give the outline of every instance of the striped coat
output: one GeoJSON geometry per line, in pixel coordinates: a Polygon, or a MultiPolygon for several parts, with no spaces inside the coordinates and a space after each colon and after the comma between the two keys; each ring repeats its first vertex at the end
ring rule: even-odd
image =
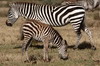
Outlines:
{"type": "Polygon", "coordinates": [[[24,39],[24,41],[22,47],[22,51],[26,51],[29,45],[31,44],[33,38],[34,39],[35,39],[39,41],[42,41],[44,45],[44,60],[49,61],[48,58],[48,46],[50,43],[55,46],[57,46],[59,53],[60,54],[62,59],[66,59],[67,57],[66,52],[65,52],[67,49],[67,44],[65,40],[63,40],[63,39],[57,31],[52,27],[50,25],[44,24],[38,21],[34,20],[30,20],[26,21],[26,22],[23,26],[21,32],[22,30],[22,39],[24,39]]]}

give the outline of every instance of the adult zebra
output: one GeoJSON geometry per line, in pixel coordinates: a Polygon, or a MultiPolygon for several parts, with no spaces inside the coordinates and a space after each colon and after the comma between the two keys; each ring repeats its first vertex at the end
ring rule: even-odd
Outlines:
{"type": "Polygon", "coordinates": [[[72,5],[66,5],[68,6],[64,5],[57,6],[43,5],[33,3],[19,2],[14,2],[10,4],[10,8],[8,12],[8,20],[6,21],[6,25],[8,26],[12,26],[16,21],[18,18],[18,17],[22,16],[26,18],[38,20],[43,23],[48,24],[54,26],[60,26],[58,27],[66,25],[69,23],[71,23],[71,24],[75,30],[75,31],[77,35],[77,40],[76,44],[74,48],[75,49],[78,47],[80,38],[81,38],[81,30],[85,31],[88,35],[91,42],[92,47],[90,48],[95,49],[96,49],[94,46],[92,40],[93,42],[91,32],[87,29],[89,28],[86,28],[84,21],[85,15],[85,11],[83,7],[82,6],[72,5]]]}

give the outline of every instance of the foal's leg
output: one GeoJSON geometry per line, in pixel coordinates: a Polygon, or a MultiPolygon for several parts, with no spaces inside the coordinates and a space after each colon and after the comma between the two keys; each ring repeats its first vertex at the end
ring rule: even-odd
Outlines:
{"type": "Polygon", "coordinates": [[[22,46],[22,54],[23,56],[24,52],[26,52],[26,56],[28,61],[29,61],[29,57],[27,52],[28,48],[30,45],[32,41],[32,37],[27,37],[29,38],[24,38],[24,42],[22,46]]]}
{"type": "Polygon", "coordinates": [[[48,52],[48,47],[49,43],[48,40],[45,39],[43,43],[44,45],[43,52],[44,50],[44,56],[43,57],[44,61],[48,61],[47,62],[49,61],[48,52]]]}

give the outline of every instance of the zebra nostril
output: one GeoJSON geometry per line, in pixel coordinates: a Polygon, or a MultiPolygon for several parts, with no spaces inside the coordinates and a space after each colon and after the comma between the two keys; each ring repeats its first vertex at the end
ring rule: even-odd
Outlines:
{"type": "Polygon", "coordinates": [[[7,22],[6,20],[6,25],[8,26],[12,26],[12,24],[7,22]]]}

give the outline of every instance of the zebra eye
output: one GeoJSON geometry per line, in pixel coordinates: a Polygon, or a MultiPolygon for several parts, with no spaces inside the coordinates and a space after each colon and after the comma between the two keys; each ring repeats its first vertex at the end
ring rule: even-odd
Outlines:
{"type": "Polygon", "coordinates": [[[8,15],[12,12],[8,11],[8,15]]]}

